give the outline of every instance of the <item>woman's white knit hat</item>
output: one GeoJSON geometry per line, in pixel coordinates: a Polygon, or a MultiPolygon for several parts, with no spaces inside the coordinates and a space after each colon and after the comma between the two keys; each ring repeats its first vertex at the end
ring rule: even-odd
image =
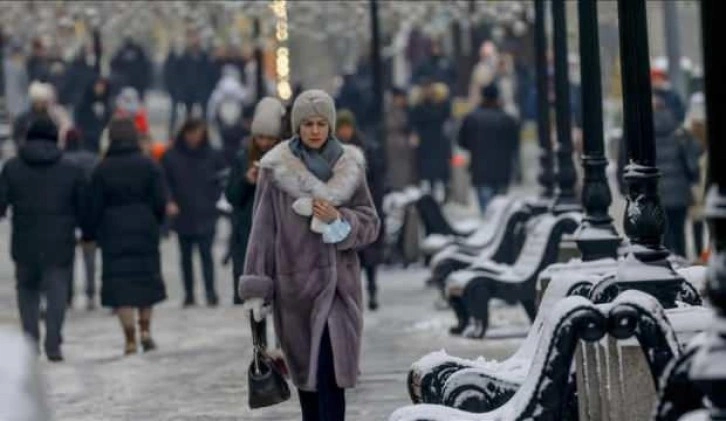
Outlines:
{"type": "Polygon", "coordinates": [[[268,136],[278,138],[282,135],[282,118],[285,113],[285,108],[279,100],[273,97],[264,97],[256,106],[251,126],[251,134],[254,136],[268,136]]]}

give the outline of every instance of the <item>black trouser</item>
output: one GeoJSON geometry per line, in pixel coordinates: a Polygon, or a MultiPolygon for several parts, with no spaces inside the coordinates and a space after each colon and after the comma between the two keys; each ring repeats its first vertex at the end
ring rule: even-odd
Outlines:
{"type": "Polygon", "coordinates": [[[696,255],[696,259],[700,258],[703,252],[704,244],[704,235],[705,225],[703,219],[697,219],[692,222],[693,237],[696,255]]]}
{"type": "Polygon", "coordinates": [[[180,250],[182,275],[186,297],[186,301],[194,301],[194,282],[193,261],[192,256],[194,246],[197,246],[201,258],[203,278],[207,300],[216,300],[214,265],[212,253],[212,247],[214,239],[214,232],[201,235],[178,235],[180,250]]]}
{"type": "Polygon", "coordinates": [[[377,265],[367,265],[363,267],[363,269],[366,276],[369,301],[376,301],[377,297],[377,265]]]}
{"type": "Polygon", "coordinates": [[[238,305],[243,304],[243,300],[239,297],[239,279],[243,272],[244,256],[239,256],[240,253],[233,249],[232,248],[231,254],[232,252],[233,280],[233,304],[238,305]]]}
{"type": "Polygon", "coordinates": [[[62,329],[65,315],[68,290],[71,278],[71,266],[60,266],[41,268],[34,265],[16,264],[17,300],[23,331],[33,339],[38,345],[40,341],[40,332],[39,328],[40,316],[40,302],[41,294],[45,295],[46,301],[46,313],[45,317],[46,333],[44,347],[47,355],[59,355],[62,341],[62,329]]]}
{"type": "Polygon", "coordinates": [[[674,208],[666,207],[665,210],[667,221],[667,226],[664,239],[664,245],[673,253],[685,257],[686,253],[685,240],[685,225],[687,214],[687,207],[682,207],[674,208]]]}
{"type": "Polygon", "coordinates": [[[317,380],[317,392],[310,392],[299,390],[299,396],[302,412],[302,421],[343,421],[345,418],[345,391],[337,385],[335,377],[333,354],[328,329],[326,326],[321,341],[318,359],[317,380]]]}

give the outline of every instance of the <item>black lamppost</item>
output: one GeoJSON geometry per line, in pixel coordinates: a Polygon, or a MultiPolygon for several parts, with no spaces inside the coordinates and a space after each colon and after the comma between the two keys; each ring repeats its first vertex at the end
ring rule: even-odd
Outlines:
{"type": "Polygon", "coordinates": [[[675,272],[667,259],[669,252],[662,243],[666,220],[658,192],[658,182],[660,175],[655,162],[656,155],[653,118],[645,0],[618,0],[618,9],[621,65],[622,71],[624,123],[624,134],[630,164],[626,165],[624,177],[628,185],[627,204],[624,221],[624,230],[631,242],[627,257],[619,265],[616,278],[611,282],[601,283],[593,292],[593,298],[597,301],[609,301],[622,290],[638,289],[657,297],[665,307],[673,307],[682,284],[686,281],[675,272]]]}
{"type": "Polygon", "coordinates": [[[373,74],[373,88],[374,100],[373,104],[374,124],[377,142],[381,145],[385,145],[385,130],[383,130],[384,101],[383,84],[383,65],[381,57],[381,47],[379,21],[378,4],[378,0],[369,0],[372,38],[371,59],[373,74]]]}
{"type": "Polygon", "coordinates": [[[548,98],[549,91],[548,86],[547,43],[545,7],[545,0],[534,0],[535,19],[534,26],[535,59],[536,69],[537,104],[537,128],[540,152],[539,157],[540,168],[537,180],[541,187],[540,198],[534,207],[546,209],[550,207],[553,195],[554,183],[552,146],[550,131],[550,108],[548,98]]]}
{"type": "Polygon", "coordinates": [[[612,219],[608,212],[612,199],[605,170],[608,162],[604,155],[601,73],[599,46],[597,0],[579,0],[578,6],[580,64],[582,95],[584,154],[582,160],[584,171],[584,183],[582,193],[582,203],[585,209],[585,216],[575,238],[584,262],[604,258],[616,258],[618,246],[622,242],[612,223],[612,219]]]}
{"type": "Polygon", "coordinates": [[[701,5],[704,58],[705,91],[707,111],[707,131],[710,175],[712,183],[706,200],[706,212],[711,227],[714,248],[709,267],[707,289],[710,302],[716,309],[717,317],[711,326],[707,339],[694,358],[690,373],[690,377],[703,392],[711,403],[709,410],[712,421],[726,419],[726,338],[726,168],[717,162],[726,156],[726,123],[723,117],[726,110],[726,85],[720,80],[726,70],[726,64],[719,48],[726,36],[726,28],[720,20],[721,14],[720,1],[710,0],[702,0],[701,5]]]}
{"type": "Polygon", "coordinates": [[[553,33],[554,43],[555,75],[555,93],[556,123],[558,146],[556,151],[557,159],[557,190],[553,205],[553,213],[560,213],[581,210],[581,206],[576,199],[574,189],[576,181],[576,175],[572,158],[573,151],[571,117],[570,96],[568,68],[567,33],[565,11],[565,0],[552,0],[553,33]]]}

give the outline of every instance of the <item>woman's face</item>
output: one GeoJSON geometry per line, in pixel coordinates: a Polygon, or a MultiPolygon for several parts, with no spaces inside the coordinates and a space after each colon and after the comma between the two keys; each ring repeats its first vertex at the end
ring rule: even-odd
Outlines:
{"type": "Polygon", "coordinates": [[[312,149],[319,149],[324,145],[329,135],[330,127],[326,119],[319,116],[314,116],[302,121],[299,130],[300,137],[304,145],[312,149]]]}
{"type": "Polygon", "coordinates": [[[184,136],[184,140],[188,146],[192,148],[196,148],[200,146],[204,139],[204,128],[199,127],[187,131],[184,136]]]}
{"type": "Polygon", "coordinates": [[[106,90],[106,84],[103,82],[99,81],[94,84],[94,90],[95,94],[99,96],[105,94],[106,90]]]}
{"type": "Polygon", "coordinates": [[[274,137],[261,135],[259,136],[255,136],[254,139],[255,144],[260,151],[264,153],[270,150],[277,143],[277,139],[274,137]]]}
{"type": "Polygon", "coordinates": [[[351,141],[354,133],[354,130],[352,126],[348,124],[344,124],[336,128],[336,137],[340,140],[347,143],[351,141]]]}

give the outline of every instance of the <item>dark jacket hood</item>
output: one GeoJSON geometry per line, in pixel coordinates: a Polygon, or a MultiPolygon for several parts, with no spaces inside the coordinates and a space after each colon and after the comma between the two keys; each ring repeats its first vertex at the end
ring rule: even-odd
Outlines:
{"type": "Polygon", "coordinates": [[[141,152],[141,148],[139,144],[135,142],[118,141],[116,142],[111,142],[105,154],[109,156],[112,155],[127,154],[141,152]]]}
{"type": "Polygon", "coordinates": [[[671,135],[678,129],[679,125],[678,121],[674,117],[672,113],[668,110],[654,110],[653,116],[654,126],[654,133],[656,137],[666,137],[671,135]]]}
{"type": "Polygon", "coordinates": [[[57,145],[46,140],[29,140],[20,148],[19,155],[20,159],[30,165],[50,165],[60,160],[62,152],[57,145]]]}
{"type": "Polygon", "coordinates": [[[186,155],[197,156],[201,156],[205,155],[212,150],[211,144],[209,142],[208,138],[205,138],[201,145],[194,149],[190,148],[180,135],[175,140],[173,147],[182,153],[186,155]]]}

